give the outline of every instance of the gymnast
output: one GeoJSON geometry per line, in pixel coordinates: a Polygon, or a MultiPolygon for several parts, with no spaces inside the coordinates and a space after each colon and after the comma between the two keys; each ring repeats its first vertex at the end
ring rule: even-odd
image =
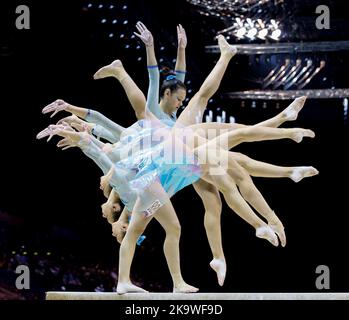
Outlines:
{"type": "MultiPolygon", "coordinates": [[[[298,176],[300,177],[310,175],[311,171],[312,171],[311,167],[299,167],[301,168],[297,168],[297,174],[291,174],[291,176],[298,176]]],[[[284,168],[288,171],[288,175],[290,175],[290,172],[294,171],[295,169],[288,168],[284,168]]],[[[244,163],[248,162],[246,160],[247,157],[244,158],[243,155],[240,155],[240,159],[242,156],[243,160],[241,160],[246,162],[244,163]]],[[[278,167],[274,166],[271,166],[272,169],[276,172],[278,172],[274,170],[278,167]]],[[[255,172],[256,175],[258,175],[258,172],[255,172]]],[[[236,172],[236,169],[233,171],[236,172]]],[[[278,176],[278,175],[274,175],[274,176],[278,176]]],[[[258,163],[259,165],[261,164],[259,163],[258,163]]],[[[264,174],[263,174],[264,176],[266,175],[264,174]]],[[[298,177],[297,179],[299,179],[298,177]]],[[[240,175],[241,177],[241,174],[240,175]]],[[[279,175],[280,176],[280,173],[279,175]]]]}
{"type": "MultiPolygon", "coordinates": [[[[222,190],[224,187],[222,189],[222,187],[226,181],[224,181],[222,182],[220,178],[215,177],[213,180],[214,180],[216,184],[220,184],[222,190]]],[[[229,147],[232,146],[232,141],[234,141],[234,135],[229,134],[229,135],[225,136],[228,138],[229,142],[229,147]]],[[[157,190],[157,186],[155,181],[154,184],[154,186],[157,190]]],[[[293,129],[284,129],[287,130],[282,132],[285,132],[293,129]]],[[[131,223],[130,226],[132,225],[132,221],[134,221],[134,219],[131,219],[131,223]]],[[[71,130],[70,132],[66,131],[69,132],[66,134],[72,134],[71,130]]],[[[136,200],[142,201],[144,199],[138,199],[136,200]]],[[[127,281],[123,283],[127,285],[128,285],[127,281]]],[[[232,206],[231,201],[228,202],[230,202],[229,205],[232,206]]],[[[166,196],[165,196],[162,191],[163,196],[166,198],[166,196]]],[[[123,250],[121,247],[121,254],[123,250]]],[[[235,133],[235,137],[236,135],[236,134],[238,130],[235,133]]],[[[161,194],[161,190],[160,188],[160,192],[161,194]]],[[[211,145],[213,145],[212,142],[211,145]]],[[[120,271],[122,269],[121,267],[120,271]]],[[[217,164],[212,164],[215,165],[217,164]]],[[[227,200],[227,195],[226,198],[227,200]]],[[[127,233],[126,236],[127,238],[127,233]]],[[[122,287],[122,282],[121,285],[122,287]]],[[[297,128],[296,130],[298,130],[297,128]]],[[[212,178],[211,181],[212,182],[212,178]]],[[[152,183],[151,185],[153,185],[152,183]]],[[[206,178],[207,180],[207,177],[206,178]]],[[[120,192],[120,189],[119,190],[120,192]]],[[[229,199],[229,196],[228,197],[229,199]]],[[[246,217],[245,218],[246,220],[246,217]]],[[[124,244],[124,241],[123,242],[124,244]]]]}

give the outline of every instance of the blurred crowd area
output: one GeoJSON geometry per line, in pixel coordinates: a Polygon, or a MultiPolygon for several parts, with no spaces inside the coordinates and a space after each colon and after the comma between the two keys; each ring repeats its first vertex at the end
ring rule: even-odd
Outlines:
{"type": "Polygon", "coordinates": [[[46,291],[96,291],[94,292],[114,291],[117,280],[117,273],[116,266],[113,267],[99,264],[75,264],[73,256],[68,257],[56,256],[50,252],[43,254],[33,251],[30,252],[23,244],[19,251],[14,251],[2,254],[0,261],[0,299],[44,299],[46,291]],[[30,275],[30,289],[24,289],[20,290],[16,289],[16,278],[20,275],[15,272],[18,265],[25,265],[29,267],[30,275]]]}
{"type": "MultiPolygon", "coordinates": [[[[42,246],[33,245],[33,241],[28,240],[25,244],[22,239],[15,241],[9,234],[9,229],[14,229],[0,221],[0,300],[41,300],[45,299],[45,292],[50,291],[73,291],[96,292],[115,292],[116,288],[118,276],[117,263],[117,257],[110,259],[100,259],[99,257],[80,254],[74,248],[59,250],[60,241],[51,241],[50,245],[55,243],[51,250],[47,250],[48,245],[41,240],[42,246]],[[16,280],[22,273],[16,269],[19,265],[24,265],[28,266],[30,275],[30,289],[16,289],[16,280]]],[[[132,280],[135,284],[153,292],[162,291],[168,291],[169,289],[158,283],[153,281],[146,281],[137,275],[137,269],[132,276],[132,280]]]]}
{"type": "MultiPolygon", "coordinates": [[[[50,291],[67,291],[102,292],[115,292],[118,277],[116,265],[109,265],[84,262],[71,255],[67,257],[54,255],[50,252],[45,253],[31,252],[23,245],[19,251],[5,252],[0,253],[0,300],[41,300],[45,299],[45,292],[50,291]],[[22,289],[20,290],[16,288],[16,279],[22,272],[16,273],[16,268],[20,265],[25,265],[29,267],[30,273],[30,289],[22,289]]],[[[135,275],[132,279],[133,283],[154,292],[165,291],[169,290],[158,283],[147,283],[135,275]]]]}

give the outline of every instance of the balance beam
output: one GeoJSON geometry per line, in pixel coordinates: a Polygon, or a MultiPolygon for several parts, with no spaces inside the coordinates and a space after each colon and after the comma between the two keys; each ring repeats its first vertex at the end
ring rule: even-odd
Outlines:
{"type": "Polygon", "coordinates": [[[190,294],[178,293],[129,293],[122,295],[120,295],[114,292],[58,292],[52,291],[50,292],[46,292],[46,300],[349,300],[349,293],[324,292],[308,293],[194,293],[190,294]]]}

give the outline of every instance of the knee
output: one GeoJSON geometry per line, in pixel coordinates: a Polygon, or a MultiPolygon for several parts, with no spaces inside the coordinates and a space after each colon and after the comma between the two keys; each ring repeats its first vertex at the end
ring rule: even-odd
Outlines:
{"type": "Polygon", "coordinates": [[[216,208],[212,210],[206,210],[205,213],[204,220],[204,224],[205,228],[212,228],[212,226],[216,226],[220,221],[221,217],[221,209],[217,207],[218,208],[216,208]]]}
{"type": "Polygon", "coordinates": [[[211,201],[209,204],[205,204],[205,219],[212,217],[220,217],[222,210],[222,203],[219,199],[219,201],[216,199],[215,201],[211,201]]]}
{"type": "Polygon", "coordinates": [[[233,155],[234,155],[234,159],[237,161],[238,161],[239,164],[244,165],[247,163],[248,159],[248,157],[243,154],[239,152],[234,152],[233,155]]]}
{"type": "Polygon", "coordinates": [[[181,234],[181,225],[178,223],[176,223],[173,227],[173,232],[175,236],[179,238],[181,234]]]}
{"type": "Polygon", "coordinates": [[[245,138],[248,137],[251,133],[251,129],[248,127],[243,127],[245,128],[241,128],[237,130],[239,134],[240,139],[241,138],[245,138]]]}
{"type": "Polygon", "coordinates": [[[129,225],[129,227],[126,234],[127,234],[127,236],[132,238],[133,241],[137,240],[139,236],[143,233],[145,228],[141,226],[133,226],[129,225]]]}
{"type": "Polygon", "coordinates": [[[140,120],[145,119],[145,111],[140,111],[142,112],[136,111],[135,114],[137,119],[140,120]]]}
{"type": "Polygon", "coordinates": [[[199,105],[207,105],[210,97],[205,87],[201,87],[197,93],[195,98],[197,99],[199,105]]]}
{"type": "Polygon", "coordinates": [[[166,234],[167,238],[169,236],[177,238],[179,238],[181,234],[181,226],[178,221],[178,223],[172,223],[166,230],[166,234]]]}
{"type": "Polygon", "coordinates": [[[240,190],[243,195],[248,198],[248,197],[252,196],[255,190],[253,182],[250,177],[243,174],[241,179],[238,184],[240,190]]]}

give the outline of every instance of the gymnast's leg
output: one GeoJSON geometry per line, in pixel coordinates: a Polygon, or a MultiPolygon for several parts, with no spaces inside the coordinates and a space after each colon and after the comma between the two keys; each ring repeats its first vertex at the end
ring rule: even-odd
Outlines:
{"type": "Polygon", "coordinates": [[[204,82],[199,90],[190,101],[187,107],[183,111],[177,121],[174,127],[185,127],[190,125],[195,124],[195,120],[197,116],[201,114],[200,121],[202,117],[204,109],[206,108],[208,101],[212,96],[218,89],[221,81],[226,70],[230,60],[236,53],[236,48],[230,46],[223,36],[220,35],[218,38],[218,43],[220,48],[221,54],[219,59],[215,66],[204,82]]]}
{"type": "Polygon", "coordinates": [[[192,185],[195,190],[200,197],[203,203],[205,209],[205,213],[204,222],[206,233],[212,253],[213,259],[210,263],[210,265],[214,270],[217,274],[218,283],[222,286],[224,283],[226,272],[226,263],[225,259],[222,245],[221,230],[221,219],[222,204],[219,192],[217,188],[211,184],[201,179],[192,185]]]}
{"type": "Polygon", "coordinates": [[[145,104],[146,106],[146,99],[143,93],[136,84],[130,76],[126,71],[122,64],[121,60],[115,60],[110,64],[99,69],[94,75],[94,79],[99,79],[109,77],[114,77],[119,81],[123,88],[135,112],[137,119],[141,119],[144,118],[145,104]]]}

